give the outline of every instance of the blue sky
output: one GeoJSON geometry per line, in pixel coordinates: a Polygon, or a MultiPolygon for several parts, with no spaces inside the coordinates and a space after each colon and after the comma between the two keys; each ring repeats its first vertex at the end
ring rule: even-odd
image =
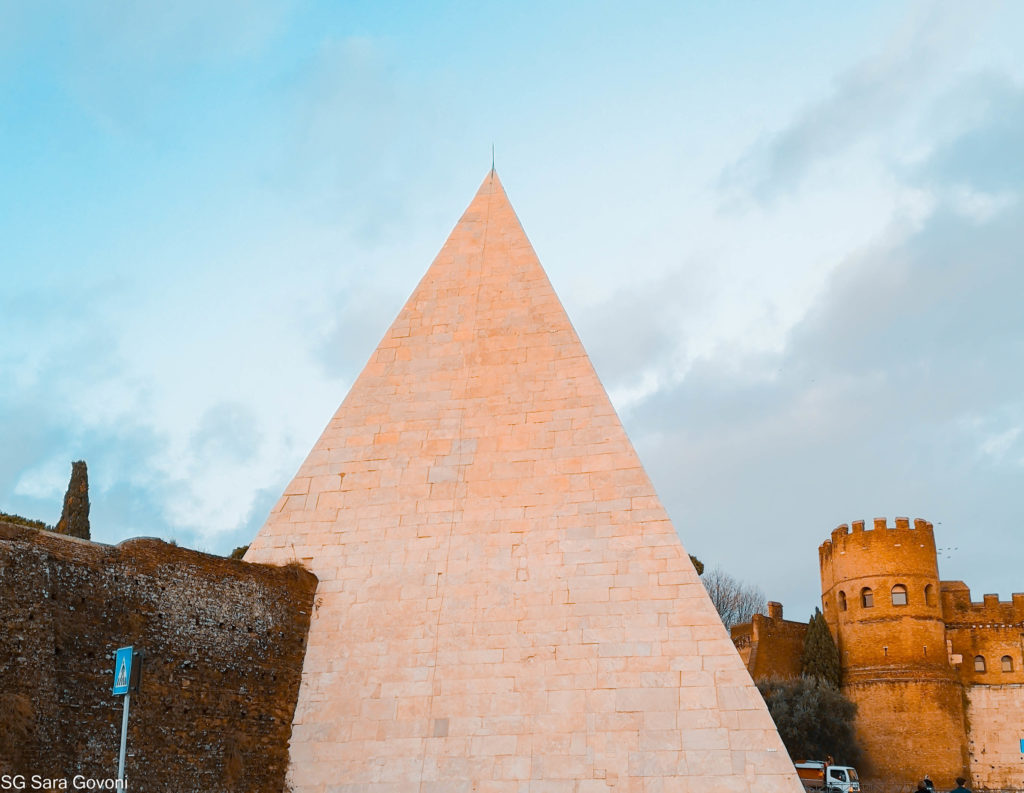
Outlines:
{"type": "Polygon", "coordinates": [[[1024,589],[1018,547],[1024,472],[1024,271],[1024,60],[1019,43],[1024,7],[1017,4],[860,3],[594,4],[182,2],[165,7],[125,2],[0,4],[0,509],[55,522],[73,458],[89,462],[95,540],[153,534],[219,553],[249,541],[435,253],[490,165],[491,143],[507,190],[690,552],[754,583],[802,619],[817,600],[816,547],[838,523],[878,516],[924,517],[936,521],[943,577],[967,580],[976,594],[1024,589]]]}

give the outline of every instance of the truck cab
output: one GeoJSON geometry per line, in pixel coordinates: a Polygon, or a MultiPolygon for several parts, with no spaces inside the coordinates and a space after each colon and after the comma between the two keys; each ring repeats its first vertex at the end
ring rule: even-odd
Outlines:
{"type": "Polygon", "coordinates": [[[859,793],[860,789],[859,778],[856,770],[853,766],[831,765],[823,761],[808,761],[808,762],[794,764],[805,790],[826,793],[859,793]]]}

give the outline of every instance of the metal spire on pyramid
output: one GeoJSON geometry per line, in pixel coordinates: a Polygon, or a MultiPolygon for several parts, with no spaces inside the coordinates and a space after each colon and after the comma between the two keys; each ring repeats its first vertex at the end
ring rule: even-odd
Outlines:
{"type": "Polygon", "coordinates": [[[246,560],[284,564],[298,559],[320,578],[291,737],[289,780],[295,791],[563,793],[683,791],[793,793],[802,789],[762,699],[733,647],[493,169],[249,548],[246,560]]]}

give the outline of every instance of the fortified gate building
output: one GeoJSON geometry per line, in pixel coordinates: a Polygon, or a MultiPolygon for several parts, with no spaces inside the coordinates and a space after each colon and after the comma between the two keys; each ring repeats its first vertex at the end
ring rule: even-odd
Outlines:
{"type": "MultiPolygon", "coordinates": [[[[952,786],[956,775],[970,776],[976,789],[1024,789],[1024,594],[1014,593],[1010,601],[1000,601],[997,595],[985,595],[982,602],[974,602],[964,581],[940,581],[932,523],[898,517],[892,527],[882,518],[867,528],[863,520],[837,527],[819,549],[823,612],[840,652],[844,692],[858,707],[856,730],[870,776],[911,781],[929,774],[939,787],[952,786]]],[[[768,615],[756,615],[750,623],[732,628],[732,638],[754,679],[798,676],[806,624],[782,619],[782,605],[771,603],[768,615]]]]}

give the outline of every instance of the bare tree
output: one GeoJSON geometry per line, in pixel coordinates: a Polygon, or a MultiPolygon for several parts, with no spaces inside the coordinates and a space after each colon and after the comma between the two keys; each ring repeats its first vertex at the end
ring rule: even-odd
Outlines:
{"type": "Polygon", "coordinates": [[[762,591],[756,586],[745,584],[733,578],[719,566],[704,574],[701,579],[727,630],[734,625],[749,622],[754,614],[763,613],[766,607],[766,598],[762,591]]]}

